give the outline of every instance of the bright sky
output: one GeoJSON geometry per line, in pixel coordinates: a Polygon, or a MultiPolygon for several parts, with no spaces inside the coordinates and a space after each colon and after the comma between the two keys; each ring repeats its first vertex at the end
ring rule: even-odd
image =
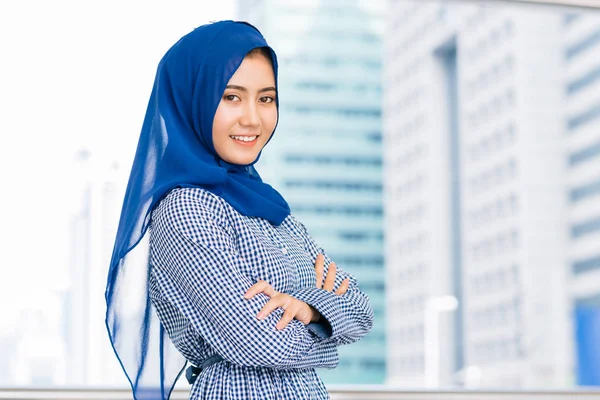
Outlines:
{"type": "Polygon", "coordinates": [[[43,0],[0,1],[0,116],[2,142],[0,146],[0,182],[2,189],[0,200],[0,247],[2,251],[0,287],[0,310],[6,310],[10,301],[36,300],[35,294],[48,284],[52,287],[55,274],[66,263],[65,236],[66,206],[71,194],[75,150],[85,146],[101,159],[113,155],[130,166],[159,60],[172,44],[195,27],[212,20],[236,18],[234,0],[144,0],[43,0]]]}

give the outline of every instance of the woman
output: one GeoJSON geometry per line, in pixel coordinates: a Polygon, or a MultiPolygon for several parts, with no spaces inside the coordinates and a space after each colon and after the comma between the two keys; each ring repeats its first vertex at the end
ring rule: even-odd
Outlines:
{"type": "Polygon", "coordinates": [[[374,321],[368,297],[360,291],[354,278],[334,265],[292,215],[286,201],[275,189],[263,182],[253,166],[276,129],[278,117],[277,62],[275,54],[255,27],[243,22],[223,21],[201,26],[179,40],[161,60],[143,126],[123,206],[107,284],[107,328],[116,354],[133,388],[134,397],[167,399],[187,362],[193,365],[186,374],[192,386],[190,399],[325,399],[330,397],[314,368],[336,368],[338,361],[337,346],[354,342],[368,333],[374,321]],[[148,247],[138,244],[149,237],[148,247]]]}

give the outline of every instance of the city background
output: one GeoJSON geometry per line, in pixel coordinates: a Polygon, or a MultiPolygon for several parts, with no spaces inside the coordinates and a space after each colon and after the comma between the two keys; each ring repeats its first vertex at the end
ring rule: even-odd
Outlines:
{"type": "Polygon", "coordinates": [[[277,52],[280,64],[280,122],[275,140],[268,145],[257,168],[265,180],[282,192],[294,212],[339,266],[355,275],[374,306],[376,322],[372,332],[359,343],[340,348],[340,366],[319,372],[327,384],[385,384],[408,388],[447,387],[528,389],[600,386],[600,243],[600,11],[498,2],[343,0],[238,0],[210,9],[190,1],[173,1],[166,10],[157,0],[142,8],[127,2],[39,2],[33,10],[22,4],[0,13],[0,38],[10,61],[2,66],[0,100],[8,133],[0,157],[5,193],[1,201],[5,253],[0,298],[4,317],[0,326],[0,386],[123,386],[127,383],[109,344],[104,325],[104,284],[125,187],[158,60],[172,43],[199,24],[218,19],[242,19],[257,25],[277,52]],[[73,20],[58,16],[65,7],[81,17],[73,20]]]}

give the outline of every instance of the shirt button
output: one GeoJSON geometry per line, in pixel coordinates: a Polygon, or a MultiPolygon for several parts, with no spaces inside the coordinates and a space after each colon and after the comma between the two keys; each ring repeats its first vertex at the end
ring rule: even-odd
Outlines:
{"type": "Polygon", "coordinates": [[[283,254],[288,254],[288,252],[286,248],[282,248],[281,250],[283,254]]]}

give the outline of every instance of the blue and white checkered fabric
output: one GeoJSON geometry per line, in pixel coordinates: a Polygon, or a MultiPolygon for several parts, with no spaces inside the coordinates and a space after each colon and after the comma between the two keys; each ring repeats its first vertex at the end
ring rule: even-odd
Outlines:
{"type": "MultiPolygon", "coordinates": [[[[150,253],[152,268],[150,277],[151,299],[159,318],[177,349],[193,364],[198,365],[209,356],[219,354],[226,360],[204,369],[193,386],[190,399],[329,399],[329,394],[314,368],[335,368],[339,362],[337,346],[355,342],[368,333],[373,324],[373,313],[368,296],[359,290],[356,279],[338,267],[334,290],[338,288],[344,278],[350,277],[350,288],[343,296],[315,287],[316,275],[314,265],[317,255],[323,252],[308,234],[304,226],[290,214],[280,226],[273,226],[265,219],[243,216],[219,197],[202,189],[192,188],[177,188],[167,195],[153,211],[150,238],[150,253]],[[275,290],[292,295],[317,309],[326,321],[306,326],[294,318],[284,330],[278,331],[275,326],[284,313],[280,307],[260,322],[256,316],[270,298],[262,293],[249,300],[243,297],[248,288],[259,280],[268,281],[275,290]]],[[[326,256],[325,271],[331,260],[326,256]]]]}

